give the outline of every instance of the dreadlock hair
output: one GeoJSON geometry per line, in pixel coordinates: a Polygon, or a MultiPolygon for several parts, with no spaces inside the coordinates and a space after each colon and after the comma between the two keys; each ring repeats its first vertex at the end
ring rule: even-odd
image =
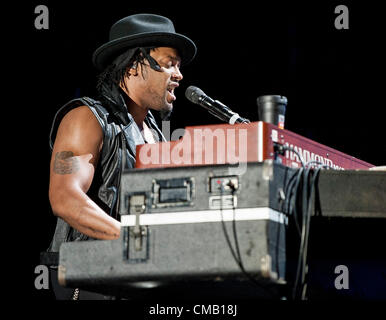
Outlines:
{"type": "MultiPolygon", "coordinates": [[[[158,47],[139,47],[137,48],[130,49],[124,52],[114,59],[112,63],[98,76],[96,88],[99,95],[100,95],[99,99],[112,109],[114,114],[121,112],[116,110],[117,106],[111,103],[110,98],[116,96],[117,93],[122,93],[123,91],[120,85],[122,83],[126,90],[129,91],[124,80],[125,76],[130,77],[130,69],[134,67],[137,70],[139,64],[144,64],[144,60],[146,59],[152,69],[157,71],[161,71],[161,68],[155,59],[151,57],[150,52],[155,50],[158,47]]],[[[171,111],[160,111],[160,116],[162,120],[168,120],[171,114],[171,111]]],[[[143,71],[143,67],[141,71],[143,78],[144,76],[143,71]]],[[[116,101],[118,99],[112,99],[116,101]]]]}
{"type": "Polygon", "coordinates": [[[112,63],[106,67],[104,71],[98,76],[96,88],[99,94],[102,96],[105,94],[104,88],[110,88],[116,85],[119,90],[122,82],[126,89],[126,85],[124,81],[125,76],[130,76],[129,70],[134,66],[137,70],[139,64],[143,64],[145,58],[149,57],[151,51],[155,50],[156,47],[148,47],[144,48],[135,48],[129,49],[124,52],[114,59],[112,63]],[[145,57],[143,53],[147,53],[145,57]]]}

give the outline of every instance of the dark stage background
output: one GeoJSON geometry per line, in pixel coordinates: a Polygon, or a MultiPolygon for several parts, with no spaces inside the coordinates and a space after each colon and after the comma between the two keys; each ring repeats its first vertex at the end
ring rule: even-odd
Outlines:
{"type": "MultiPolygon", "coordinates": [[[[178,91],[172,118],[172,129],[195,125],[220,123],[218,120],[199,107],[188,102],[183,95],[189,85],[197,85],[210,96],[221,101],[243,116],[253,121],[258,121],[256,97],[267,94],[278,94],[287,96],[286,129],[376,165],[385,165],[384,150],[384,64],[385,51],[381,43],[384,39],[381,10],[369,2],[354,3],[346,1],[286,2],[269,1],[223,2],[213,5],[208,2],[176,1],[168,2],[114,1],[86,3],[81,1],[31,1],[7,13],[18,21],[17,28],[12,28],[11,44],[18,50],[9,52],[20,70],[12,75],[17,103],[12,106],[11,111],[23,139],[27,139],[28,143],[15,142],[19,168],[24,168],[23,181],[16,181],[17,186],[24,194],[17,199],[23,209],[23,225],[25,229],[23,246],[18,248],[23,257],[23,277],[28,278],[27,292],[38,299],[50,297],[48,293],[34,289],[34,267],[39,264],[39,252],[45,250],[49,244],[55,225],[55,219],[50,212],[48,197],[49,163],[50,157],[48,138],[52,118],[59,107],[74,97],[94,94],[96,73],[91,62],[91,55],[96,48],[107,41],[110,26],[119,19],[130,14],[145,12],[164,15],[172,19],[178,32],[186,35],[196,42],[198,49],[197,59],[182,69],[184,78],[178,91]],[[34,26],[34,9],[41,3],[49,8],[49,30],[37,30],[34,26]],[[349,30],[338,30],[334,27],[335,7],[340,4],[348,5],[349,13],[349,30]]],[[[16,215],[13,222],[19,222],[16,215]]]]}

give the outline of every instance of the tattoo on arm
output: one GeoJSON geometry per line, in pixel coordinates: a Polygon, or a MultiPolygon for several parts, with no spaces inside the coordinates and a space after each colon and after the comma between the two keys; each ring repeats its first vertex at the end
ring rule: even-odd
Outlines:
{"type": "Polygon", "coordinates": [[[55,156],[53,170],[55,173],[64,175],[65,174],[69,174],[74,173],[79,170],[79,161],[76,157],[75,159],[72,151],[62,151],[56,153],[55,156]]]}

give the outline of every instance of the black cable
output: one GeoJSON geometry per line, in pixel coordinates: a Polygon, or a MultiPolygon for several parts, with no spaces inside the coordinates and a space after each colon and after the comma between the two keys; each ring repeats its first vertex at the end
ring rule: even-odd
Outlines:
{"type": "MultiPolygon", "coordinates": [[[[242,261],[239,247],[237,237],[237,233],[235,223],[235,212],[236,208],[233,202],[233,208],[234,216],[233,221],[234,227],[233,231],[237,255],[236,254],[233,248],[228,234],[223,216],[222,207],[222,203],[224,187],[222,183],[221,185],[220,192],[220,210],[222,219],[221,219],[223,231],[229,248],[234,259],[237,264],[242,272],[247,278],[261,289],[262,289],[271,296],[273,294],[261,283],[256,280],[250,273],[245,270],[244,265],[242,261]]],[[[232,188],[232,194],[233,196],[235,190],[233,186],[228,185],[232,188]]]]}
{"type": "Polygon", "coordinates": [[[310,170],[306,168],[306,165],[299,152],[293,148],[288,146],[276,144],[274,150],[284,155],[284,150],[292,151],[297,155],[302,166],[290,179],[285,188],[285,198],[284,208],[287,208],[288,215],[292,215],[300,241],[298,259],[296,274],[291,298],[296,299],[298,295],[299,280],[304,278],[303,277],[304,268],[303,270],[304,244],[304,240],[307,235],[306,232],[306,217],[304,213],[306,208],[306,201],[308,197],[307,191],[307,183],[310,170]],[[300,206],[300,216],[299,218],[298,206],[300,206]],[[299,198],[300,192],[301,194],[301,198],[299,198]],[[299,226],[301,220],[301,228],[299,226]],[[299,204],[299,199],[301,200],[299,204]]]}
{"type": "MultiPolygon", "coordinates": [[[[307,260],[308,244],[309,237],[309,233],[311,218],[311,212],[312,204],[311,202],[314,189],[316,189],[316,183],[321,167],[319,167],[314,171],[310,186],[310,191],[308,199],[307,208],[307,217],[306,232],[306,236],[304,245],[303,262],[303,270],[305,271],[307,264],[306,265],[307,260]]],[[[302,276],[301,287],[301,291],[302,295],[301,296],[302,300],[304,300],[306,296],[307,285],[305,281],[306,271],[302,276]]]]}
{"type": "Polygon", "coordinates": [[[297,155],[302,166],[295,174],[291,177],[289,182],[285,188],[286,190],[284,194],[286,195],[286,200],[283,207],[287,209],[287,214],[290,215],[292,212],[294,215],[294,219],[295,223],[299,236],[301,236],[300,228],[299,226],[297,212],[297,191],[299,187],[300,183],[300,178],[302,174],[302,170],[305,169],[305,164],[303,159],[299,152],[293,148],[285,145],[277,144],[277,142],[274,146],[275,153],[284,154],[284,150],[292,151],[297,155]],[[295,181],[291,179],[296,178],[295,181]],[[287,208],[286,208],[285,204],[287,204],[287,208]],[[294,190],[294,195],[293,193],[294,190]]]}
{"type": "Polygon", "coordinates": [[[295,224],[299,237],[301,237],[301,233],[299,224],[298,207],[298,193],[300,190],[302,177],[304,169],[305,168],[300,168],[297,173],[296,179],[291,191],[290,192],[290,200],[289,211],[292,212],[293,217],[295,224]],[[293,196],[292,194],[293,191],[293,196]]]}
{"type": "Polygon", "coordinates": [[[304,258],[305,246],[307,242],[308,236],[307,230],[308,218],[308,208],[309,204],[308,202],[310,191],[309,183],[310,175],[313,169],[306,169],[304,175],[303,179],[302,202],[302,234],[300,247],[299,254],[299,260],[300,274],[301,284],[304,279],[306,272],[306,262],[304,258]]]}
{"type": "MultiPolygon", "coordinates": [[[[301,231],[301,235],[299,248],[299,252],[297,266],[296,275],[293,290],[293,299],[296,299],[298,294],[299,281],[302,277],[304,272],[303,265],[304,243],[306,235],[306,217],[307,205],[308,193],[307,195],[308,187],[308,178],[310,171],[309,169],[305,169],[301,176],[303,182],[302,186],[301,199],[301,211],[302,215],[301,216],[302,220],[301,231]]],[[[297,192],[299,188],[295,191],[297,192]]]]}
{"type": "Polygon", "coordinates": [[[296,171],[291,177],[287,183],[284,188],[285,200],[282,205],[282,211],[288,215],[290,214],[290,210],[289,206],[290,206],[291,193],[293,189],[293,185],[296,181],[296,178],[298,174],[298,171],[296,171]]]}
{"type": "Polygon", "coordinates": [[[322,168],[330,169],[333,167],[314,160],[305,163],[298,151],[291,147],[284,145],[274,144],[274,152],[284,155],[284,150],[292,151],[297,155],[302,166],[289,180],[284,187],[284,191],[285,199],[282,204],[282,209],[288,216],[292,215],[296,228],[298,234],[300,238],[298,260],[294,284],[292,294],[293,299],[301,298],[305,300],[307,289],[306,276],[308,271],[307,258],[312,206],[312,195],[317,188],[316,183],[319,173],[322,168]],[[312,165],[317,165],[317,169],[309,168],[312,165]]]}
{"type": "Polygon", "coordinates": [[[307,262],[308,244],[310,236],[310,229],[312,206],[312,197],[316,188],[316,184],[320,170],[327,165],[322,165],[315,169],[309,169],[305,170],[303,175],[302,206],[302,235],[301,239],[300,244],[296,277],[294,284],[293,291],[293,299],[299,298],[303,300],[306,298],[307,286],[306,277],[308,274],[308,266],[307,262]]]}
{"type": "MultiPolygon", "coordinates": [[[[238,239],[236,227],[236,218],[235,216],[236,212],[236,208],[233,200],[233,215],[232,226],[234,239],[236,251],[240,264],[244,269],[244,267],[242,259],[238,242],[238,239]]],[[[232,197],[234,200],[234,195],[235,189],[233,185],[234,184],[229,183],[229,185],[232,190],[232,197]]]]}
{"type": "Polygon", "coordinates": [[[227,232],[225,223],[223,215],[223,192],[224,188],[223,184],[221,184],[220,193],[220,209],[222,226],[224,234],[225,237],[229,248],[234,259],[239,266],[240,264],[240,262],[237,256],[236,255],[232,245],[229,238],[228,232],[227,232]]]}

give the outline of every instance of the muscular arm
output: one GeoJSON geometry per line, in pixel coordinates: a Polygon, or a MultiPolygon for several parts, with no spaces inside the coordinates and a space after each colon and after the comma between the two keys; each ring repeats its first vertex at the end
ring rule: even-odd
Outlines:
{"type": "Polygon", "coordinates": [[[101,128],[97,120],[88,107],[82,106],[69,111],[62,120],[59,127],[53,149],[50,166],[50,174],[49,197],[54,214],[60,217],[77,230],[91,237],[101,239],[115,239],[119,237],[120,229],[120,222],[111,217],[92,201],[86,194],[90,187],[92,182],[99,155],[102,147],[103,133],[101,128]]]}

